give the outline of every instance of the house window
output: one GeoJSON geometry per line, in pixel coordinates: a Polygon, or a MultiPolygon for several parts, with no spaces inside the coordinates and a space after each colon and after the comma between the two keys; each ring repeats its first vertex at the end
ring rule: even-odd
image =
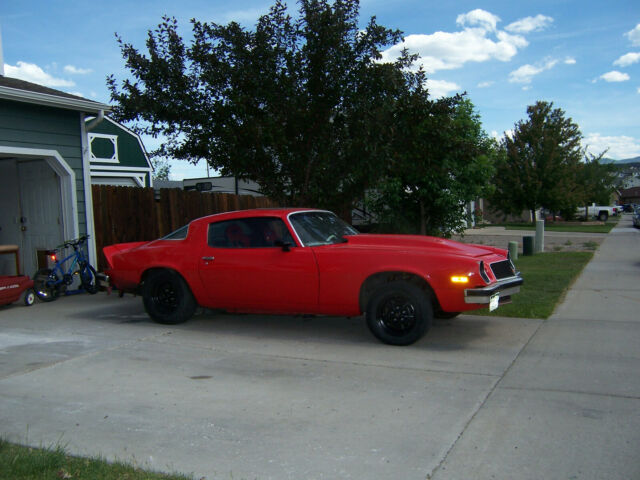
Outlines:
{"type": "Polygon", "coordinates": [[[101,134],[95,133],[89,133],[88,135],[90,154],[90,162],[119,163],[117,143],[118,137],[114,135],[101,134]]]}

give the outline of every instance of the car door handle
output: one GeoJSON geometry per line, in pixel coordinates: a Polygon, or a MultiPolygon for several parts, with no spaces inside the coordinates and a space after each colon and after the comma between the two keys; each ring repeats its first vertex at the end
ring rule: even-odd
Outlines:
{"type": "Polygon", "coordinates": [[[201,258],[203,259],[201,260],[206,261],[213,261],[215,258],[212,256],[205,256],[201,258]]]}

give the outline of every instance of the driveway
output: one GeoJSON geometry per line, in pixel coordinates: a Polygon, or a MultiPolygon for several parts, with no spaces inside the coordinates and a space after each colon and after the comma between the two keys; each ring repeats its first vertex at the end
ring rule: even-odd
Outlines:
{"type": "Polygon", "coordinates": [[[149,469],[186,472],[209,479],[427,479],[542,478],[621,479],[640,478],[640,355],[640,326],[638,317],[640,256],[637,252],[639,233],[625,227],[613,230],[555,315],[548,320],[464,316],[436,323],[425,338],[411,347],[390,347],[377,342],[367,330],[363,319],[246,316],[203,313],[184,325],[168,327],[149,322],[138,298],[102,294],[69,296],[52,303],[0,308],[0,434],[9,440],[36,445],[64,444],[70,452],[131,461],[149,469]]]}

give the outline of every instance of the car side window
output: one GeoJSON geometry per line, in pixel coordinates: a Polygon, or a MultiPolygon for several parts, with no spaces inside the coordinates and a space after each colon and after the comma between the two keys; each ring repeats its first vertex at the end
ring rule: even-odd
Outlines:
{"type": "Polygon", "coordinates": [[[210,224],[208,232],[208,246],[216,248],[255,248],[280,247],[284,244],[288,244],[293,247],[295,243],[285,224],[280,218],[264,217],[252,217],[247,218],[223,221],[210,224]]]}

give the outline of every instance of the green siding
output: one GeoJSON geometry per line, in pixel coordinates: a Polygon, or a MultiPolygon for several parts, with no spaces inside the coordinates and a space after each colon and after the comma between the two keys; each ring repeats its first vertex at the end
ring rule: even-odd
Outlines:
{"type": "Polygon", "coordinates": [[[80,113],[76,111],[61,109],[5,100],[0,100],[0,144],[13,147],[54,150],[58,152],[74,172],[76,177],[76,190],[79,233],[84,235],[87,231],[85,211],[82,152],[80,113]]]}
{"type": "MultiPolygon", "coordinates": [[[[133,134],[126,129],[105,118],[105,119],[93,128],[90,133],[103,134],[117,136],[118,140],[117,142],[119,166],[124,167],[129,167],[148,168],[151,166],[148,162],[140,142],[137,135],[133,134]]],[[[92,150],[95,156],[99,156],[103,149],[98,142],[92,150]]],[[[115,164],[103,163],[93,160],[91,165],[108,167],[115,164]]],[[[149,180],[149,174],[146,178],[147,185],[150,185],[149,180]]]]}

